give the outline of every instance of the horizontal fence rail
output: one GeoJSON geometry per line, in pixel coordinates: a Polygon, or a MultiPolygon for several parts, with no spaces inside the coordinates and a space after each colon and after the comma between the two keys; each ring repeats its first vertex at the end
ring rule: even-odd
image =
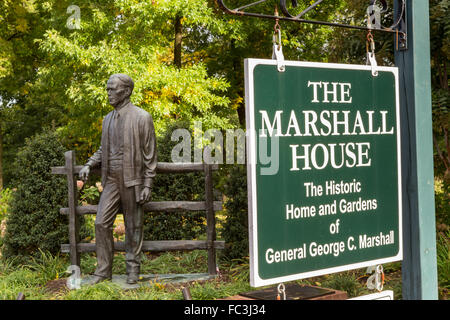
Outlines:
{"type": "MultiPolygon", "coordinates": [[[[143,241],[142,251],[168,251],[199,250],[207,250],[208,254],[208,271],[211,276],[217,274],[216,261],[216,249],[224,249],[225,245],[225,241],[216,241],[215,216],[215,211],[222,211],[222,202],[213,200],[213,189],[212,172],[220,167],[216,164],[192,163],[172,163],[159,162],[155,171],[159,174],[175,174],[197,172],[203,172],[205,176],[205,201],[157,201],[144,204],[144,212],[169,212],[192,211],[206,211],[206,234],[207,240],[177,240],[143,241]]],[[[78,206],[78,192],[76,180],[79,173],[83,166],[75,164],[75,155],[74,151],[66,151],[65,156],[66,162],[65,166],[51,167],[51,174],[66,175],[68,180],[68,208],[60,208],[60,214],[69,216],[69,244],[61,244],[61,252],[70,254],[71,265],[76,265],[80,267],[80,253],[96,251],[96,243],[80,243],[78,216],[97,213],[97,205],[88,205],[78,206]]],[[[114,242],[114,251],[125,251],[125,242],[114,242]]],[[[100,169],[92,169],[91,173],[96,174],[100,173],[100,169]]]]}
{"type": "MultiPolygon", "coordinates": [[[[169,212],[192,211],[205,211],[207,205],[205,201],[161,201],[157,202],[153,202],[147,203],[143,206],[144,212],[169,212]]],[[[77,215],[97,214],[97,205],[85,205],[83,206],[77,206],[76,211],[77,215]]],[[[214,211],[222,211],[222,201],[213,201],[214,211]]],[[[61,208],[60,213],[64,215],[69,215],[69,208],[61,208]]]]}
{"type": "MultiPolygon", "coordinates": [[[[211,165],[200,163],[174,163],[160,162],[157,164],[156,173],[170,173],[174,174],[179,173],[204,172],[206,166],[211,166],[212,171],[218,170],[218,164],[211,164],[211,165]]],[[[51,174],[60,174],[64,175],[68,173],[67,167],[63,166],[57,167],[51,167],[51,174]]],[[[77,165],[73,167],[73,173],[78,174],[83,167],[82,165],[77,165]]],[[[100,169],[96,168],[91,169],[91,173],[100,173],[100,169]]]]}
{"type": "MultiPolygon", "coordinates": [[[[142,251],[153,251],[157,252],[166,251],[173,251],[196,250],[208,250],[208,241],[204,240],[164,240],[162,241],[144,241],[142,247],[142,251]]],[[[78,243],[77,248],[78,252],[96,252],[96,247],[95,243],[78,243]]],[[[114,242],[114,251],[125,251],[125,242],[114,242]]],[[[213,244],[214,248],[219,249],[224,249],[225,241],[214,241],[213,244]]],[[[61,244],[61,252],[65,253],[69,253],[70,248],[70,244],[61,244]]]]}

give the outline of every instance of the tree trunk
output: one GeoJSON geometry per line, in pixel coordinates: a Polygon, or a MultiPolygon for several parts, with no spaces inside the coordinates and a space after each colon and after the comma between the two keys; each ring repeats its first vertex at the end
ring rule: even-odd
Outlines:
{"type": "Polygon", "coordinates": [[[182,62],[181,58],[182,40],[182,25],[181,21],[182,17],[178,16],[175,19],[175,32],[174,53],[174,64],[179,68],[181,68],[182,62]]]}
{"type": "Polygon", "coordinates": [[[448,133],[448,129],[444,127],[444,139],[446,147],[447,153],[447,166],[446,164],[447,171],[450,171],[450,143],[448,133]]]}
{"type": "MultiPolygon", "coordinates": [[[[240,80],[244,78],[242,77],[244,76],[240,77],[242,70],[241,60],[237,54],[233,54],[232,58],[233,74],[234,75],[239,75],[239,77],[236,82],[237,82],[236,88],[241,88],[236,92],[238,96],[243,97],[244,97],[244,93],[243,89],[244,85],[240,80]]],[[[243,102],[241,103],[240,103],[237,109],[238,116],[239,122],[242,127],[245,127],[246,123],[245,112],[245,103],[243,102]]],[[[231,40],[230,48],[230,52],[234,52],[236,49],[235,44],[235,40],[231,40]]]]}

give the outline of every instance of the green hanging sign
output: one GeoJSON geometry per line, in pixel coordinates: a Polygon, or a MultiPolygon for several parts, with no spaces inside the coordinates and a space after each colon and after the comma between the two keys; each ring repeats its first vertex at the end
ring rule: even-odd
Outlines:
{"type": "Polygon", "coordinates": [[[371,66],[331,64],[285,61],[285,72],[279,72],[275,60],[245,59],[248,175],[251,285],[256,287],[402,260],[402,234],[400,130],[399,115],[398,69],[390,67],[377,67],[378,75],[373,77],[371,66]]]}

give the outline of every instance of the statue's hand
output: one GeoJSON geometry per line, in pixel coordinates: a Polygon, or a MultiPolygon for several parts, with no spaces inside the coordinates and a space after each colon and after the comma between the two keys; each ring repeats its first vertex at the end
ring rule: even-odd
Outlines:
{"type": "Polygon", "coordinates": [[[140,197],[140,199],[139,203],[142,204],[146,203],[146,202],[150,201],[151,195],[151,188],[147,187],[144,187],[141,192],[140,197]]]}
{"type": "Polygon", "coordinates": [[[80,170],[79,175],[80,179],[84,181],[85,182],[88,178],[90,172],[90,168],[89,166],[85,166],[80,170]]]}

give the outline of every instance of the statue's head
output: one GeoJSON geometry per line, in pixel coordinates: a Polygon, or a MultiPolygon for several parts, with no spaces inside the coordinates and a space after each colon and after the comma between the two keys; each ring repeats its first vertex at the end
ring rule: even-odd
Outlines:
{"type": "Polygon", "coordinates": [[[119,106],[120,104],[131,96],[134,86],[134,82],[128,75],[124,74],[114,74],[110,76],[110,77],[107,83],[107,90],[109,102],[113,107],[119,106]]]}

